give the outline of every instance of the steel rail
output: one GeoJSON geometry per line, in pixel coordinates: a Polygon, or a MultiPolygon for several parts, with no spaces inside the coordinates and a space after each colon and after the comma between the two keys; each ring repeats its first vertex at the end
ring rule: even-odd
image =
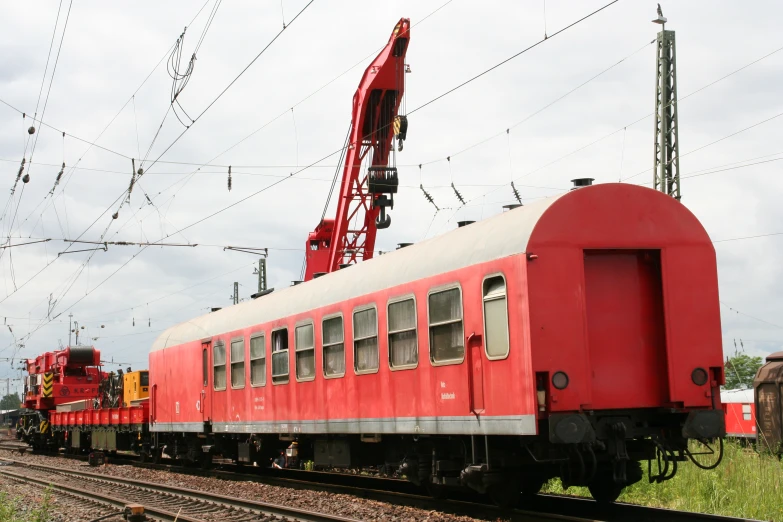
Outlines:
{"type": "Polygon", "coordinates": [[[209,476],[227,480],[244,481],[252,480],[270,485],[300,489],[309,489],[346,494],[368,499],[447,513],[476,517],[485,517],[493,513],[499,518],[514,520],[576,520],[596,522],[688,522],[765,522],[753,519],[675,510],[618,502],[610,504],[600,504],[592,499],[565,495],[538,494],[523,500],[525,506],[521,509],[500,509],[478,495],[460,494],[460,500],[435,498],[412,492],[415,486],[404,480],[349,474],[292,470],[277,470],[241,467],[232,465],[223,470],[201,470],[166,464],[154,464],[133,462],[133,466],[201,476],[209,476]],[[248,473],[251,469],[257,473],[248,473]]]}
{"type": "Polygon", "coordinates": [[[175,520],[185,522],[203,522],[203,519],[180,513],[175,513],[150,505],[146,502],[133,499],[133,490],[162,495],[168,499],[179,498],[202,505],[207,504],[228,509],[236,509],[260,515],[284,517],[289,520],[295,520],[303,522],[359,522],[354,519],[320,513],[268,503],[249,500],[149,482],[145,482],[74,470],[66,470],[57,467],[27,463],[9,459],[1,460],[10,460],[16,465],[0,467],[0,474],[13,478],[52,487],[53,489],[85,496],[98,500],[111,502],[115,506],[124,506],[132,503],[143,504],[147,515],[164,520],[175,520]],[[110,493],[106,494],[90,491],[51,480],[28,476],[11,471],[25,468],[40,471],[50,472],[55,476],[66,476],[77,477],[99,484],[108,484],[127,488],[130,497],[122,500],[110,493]]]}

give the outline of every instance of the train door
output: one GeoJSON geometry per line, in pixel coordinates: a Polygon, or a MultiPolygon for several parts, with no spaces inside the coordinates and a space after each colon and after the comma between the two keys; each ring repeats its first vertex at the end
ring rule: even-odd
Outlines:
{"type": "Polygon", "coordinates": [[[211,340],[202,342],[202,389],[197,404],[201,413],[202,420],[207,423],[210,419],[210,400],[211,396],[210,391],[210,368],[209,357],[211,346],[211,340]]]}
{"type": "Polygon", "coordinates": [[[509,352],[509,338],[508,309],[505,277],[501,274],[495,274],[485,278],[482,283],[482,302],[483,334],[469,336],[467,340],[471,410],[474,415],[478,415],[484,411],[484,374],[486,365],[494,364],[493,361],[507,359],[509,352]]]}
{"type": "Polygon", "coordinates": [[[473,414],[479,416],[484,410],[483,368],[483,347],[482,334],[473,334],[468,336],[467,340],[468,356],[468,380],[470,391],[470,407],[473,414]]]}

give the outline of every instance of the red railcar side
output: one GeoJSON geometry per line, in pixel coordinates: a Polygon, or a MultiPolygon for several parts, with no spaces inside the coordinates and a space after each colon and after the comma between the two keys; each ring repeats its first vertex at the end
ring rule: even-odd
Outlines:
{"type": "Polygon", "coordinates": [[[501,483],[533,490],[540,481],[568,469],[567,483],[589,485],[597,498],[615,498],[623,486],[642,478],[637,461],[653,459],[662,451],[665,459],[687,459],[689,438],[707,439],[723,435],[724,421],[718,390],[723,381],[715,251],[700,222],[680,203],[653,190],[624,184],[608,184],[582,189],[509,212],[258,299],[188,321],[161,334],[150,355],[151,427],[158,449],[164,445],[181,457],[202,460],[215,452],[247,461],[250,451],[275,452],[275,440],[299,440],[299,451],[321,465],[343,464],[366,457],[401,463],[400,472],[438,487],[462,485],[483,491],[502,491],[501,483]],[[405,330],[408,344],[416,339],[415,364],[394,367],[395,351],[405,330]],[[326,363],[338,363],[345,372],[329,373],[326,363]],[[562,466],[576,457],[577,470],[562,466]]]}

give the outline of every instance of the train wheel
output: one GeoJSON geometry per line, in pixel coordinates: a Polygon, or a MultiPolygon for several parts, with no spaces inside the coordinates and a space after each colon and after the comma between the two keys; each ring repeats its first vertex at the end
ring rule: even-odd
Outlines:
{"type": "Polygon", "coordinates": [[[430,496],[436,499],[445,499],[447,496],[447,489],[443,486],[438,484],[434,484],[429,481],[426,486],[427,491],[430,496]]]}
{"type": "Polygon", "coordinates": [[[527,478],[523,480],[521,490],[521,497],[524,499],[530,499],[534,497],[539,493],[541,489],[548,481],[548,479],[540,477],[534,477],[532,478],[527,478]]]}
{"type": "Polygon", "coordinates": [[[509,478],[508,480],[494,486],[489,489],[489,495],[493,503],[499,507],[506,508],[515,507],[520,501],[522,485],[518,480],[509,478]]]}
{"type": "Polygon", "coordinates": [[[587,486],[593,498],[600,503],[614,503],[620,495],[625,486],[614,482],[611,478],[606,478],[603,480],[597,479],[587,486]]]}

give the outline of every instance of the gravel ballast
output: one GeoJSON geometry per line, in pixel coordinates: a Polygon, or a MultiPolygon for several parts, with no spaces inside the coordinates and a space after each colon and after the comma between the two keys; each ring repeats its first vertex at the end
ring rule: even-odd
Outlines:
{"type": "Polygon", "coordinates": [[[0,454],[0,456],[32,464],[37,464],[82,471],[116,477],[203,491],[210,493],[291,507],[333,515],[350,517],[358,520],[375,521],[456,522],[471,522],[481,520],[500,520],[494,517],[480,519],[443,513],[356,497],[350,495],[306,489],[301,490],[249,481],[234,481],[189,475],[168,471],[146,469],[127,465],[111,465],[91,467],[82,461],[37,455],[9,456],[0,454]]]}

